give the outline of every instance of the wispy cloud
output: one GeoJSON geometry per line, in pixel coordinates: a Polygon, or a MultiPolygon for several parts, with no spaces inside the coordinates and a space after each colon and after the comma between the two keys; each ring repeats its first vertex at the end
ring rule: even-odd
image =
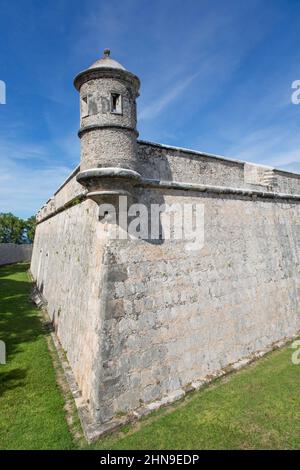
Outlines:
{"type": "Polygon", "coordinates": [[[21,142],[8,141],[2,138],[0,142],[0,146],[1,164],[4,159],[9,157],[10,160],[19,161],[23,160],[27,162],[27,165],[31,161],[46,163],[50,163],[51,161],[49,154],[49,150],[41,145],[42,144],[34,143],[21,142]]]}
{"type": "Polygon", "coordinates": [[[1,163],[0,182],[0,212],[12,212],[21,217],[28,217],[36,213],[43,203],[49,198],[68,175],[72,169],[64,164],[59,164],[52,161],[47,148],[26,141],[13,143],[2,141],[0,147],[0,159],[1,163]]]}
{"type": "Polygon", "coordinates": [[[271,127],[255,130],[246,137],[239,140],[236,145],[233,146],[228,149],[229,154],[246,161],[250,161],[258,163],[263,163],[275,167],[286,169],[297,172],[300,168],[300,138],[296,132],[292,129],[287,128],[285,129],[279,126],[269,126],[271,127]]]}
{"type": "Polygon", "coordinates": [[[198,73],[196,73],[182,81],[180,81],[174,85],[171,89],[166,92],[151,104],[143,108],[143,109],[139,114],[138,118],[141,120],[152,119],[156,118],[159,113],[161,112],[187,88],[193,80],[197,77],[198,73]]]}

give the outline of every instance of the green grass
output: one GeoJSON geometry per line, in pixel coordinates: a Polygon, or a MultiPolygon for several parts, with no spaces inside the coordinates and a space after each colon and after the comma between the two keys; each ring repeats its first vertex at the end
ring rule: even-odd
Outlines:
{"type": "Polygon", "coordinates": [[[29,299],[30,283],[26,272],[29,267],[25,264],[0,267],[0,339],[6,343],[7,353],[7,365],[0,365],[0,449],[57,449],[62,448],[69,449],[74,446],[72,437],[69,433],[64,410],[64,400],[56,383],[55,374],[38,311],[34,308],[29,299]]]}
{"type": "Polygon", "coordinates": [[[220,380],[203,390],[190,395],[178,405],[174,406],[172,411],[159,411],[156,417],[150,418],[151,424],[142,426],[140,430],[131,434],[131,430],[126,429],[127,435],[107,438],[101,445],[95,445],[94,448],[117,449],[300,449],[300,366],[291,364],[291,350],[288,346],[283,349],[276,351],[241,371],[220,380]]]}
{"type": "Polygon", "coordinates": [[[300,367],[291,363],[292,350],[288,347],[270,354],[256,363],[239,372],[220,380],[200,391],[189,395],[178,404],[159,411],[135,424],[126,426],[119,432],[105,438],[89,447],[82,439],[74,439],[68,429],[65,417],[64,402],[60,390],[56,384],[55,374],[47,345],[47,335],[42,326],[38,311],[30,303],[28,299],[30,284],[26,273],[27,265],[20,264],[0,268],[0,338],[7,342],[8,358],[7,366],[0,365],[0,449],[64,449],[79,448],[102,449],[300,449],[300,367]]]}

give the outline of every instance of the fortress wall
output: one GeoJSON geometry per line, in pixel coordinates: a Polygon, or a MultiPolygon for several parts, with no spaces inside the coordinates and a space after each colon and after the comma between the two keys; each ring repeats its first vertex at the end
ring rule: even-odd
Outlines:
{"type": "Polygon", "coordinates": [[[97,212],[97,207],[93,202],[86,200],[44,221],[37,226],[31,267],[31,271],[40,291],[47,302],[47,310],[62,346],[65,351],[84,399],[89,399],[92,411],[95,407],[94,398],[96,388],[95,383],[95,363],[101,361],[98,354],[100,345],[100,298],[102,286],[102,259],[105,241],[103,237],[99,240],[97,212]]]}
{"type": "Polygon", "coordinates": [[[76,176],[80,170],[78,166],[71,174],[67,179],[65,183],[56,191],[54,195],[55,207],[58,208],[69,202],[72,199],[82,193],[83,188],[76,180],[76,176]]]}
{"type": "Polygon", "coordinates": [[[165,146],[148,143],[140,141],[138,144],[138,151],[139,171],[144,177],[165,180],[183,181],[191,183],[218,185],[231,185],[240,188],[243,183],[243,164],[237,161],[235,162],[206,156],[196,152],[190,152],[165,146]]]}
{"type": "Polygon", "coordinates": [[[290,173],[279,170],[275,170],[274,172],[278,183],[278,187],[280,191],[285,193],[292,194],[300,194],[300,174],[290,173]]]}
{"type": "Polygon", "coordinates": [[[108,419],[120,411],[129,411],[139,407],[143,403],[153,402],[262,349],[276,341],[292,336],[300,329],[300,207],[299,202],[272,202],[260,199],[212,196],[194,192],[145,190],[138,199],[148,205],[150,201],[161,203],[162,197],[165,203],[203,203],[205,210],[205,243],[201,251],[188,251],[185,241],[166,240],[160,244],[149,241],[116,241],[108,247],[111,261],[108,277],[108,296],[102,333],[111,347],[101,354],[107,367],[103,369],[100,384],[102,419],[108,419]]]}
{"type": "MultiPolygon", "coordinates": [[[[300,194],[300,175],[286,172],[274,169],[274,176],[275,184],[271,187],[259,184],[250,184],[245,181],[245,163],[237,160],[231,160],[220,157],[200,153],[141,141],[138,141],[138,149],[137,168],[143,177],[156,180],[173,181],[207,185],[228,186],[235,188],[241,188],[280,192],[291,194],[300,194]]],[[[82,195],[84,190],[81,184],[76,181],[76,176],[79,172],[79,166],[77,166],[67,179],[41,209],[37,215],[37,219],[41,220],[55,213],[69,203],[75,198],[82,195]]]]}
{"type": "Polygon", "coordinates": [[[54,194],[44,205],[39,211],[37,215],[37,220],[40,221],[54,214],[58,211],[62,209],[75,198],[79,196],[83,193],[83,187],[76,180],[76,176],[79,171],[79,166],[77,166],[61,186],[57,190],[54,194]]]}
{"type": "Polygon", "coordinates": [[[272,185],[267,186],[261,177],[265,170],[252,173],[243,162],[226,160],[188,151],[138,142],[138,169],[144,180],[136,190],[137,201],[150,208],[150,204],[199,203],[205,207],[205,242],[201,251],[189,251],[186,240],[110,240],[99,221],[97,204],[90,200],[76,201],[85,189],[76,181],[77,168],[40,212],[34,245],[31,270],[45,299],[59,339],[66,353],[78,384],[96,422],[105,422],[122,412],[128,412],[183,389],[209,375],[284,338],[294,335],[300,328],[300,285],[299,280],[300,208],[298,199],[253,198],[237,194],[231,195],[180,189],[150,188],[151,180],[172,181],[295,194],[300,194],[300,176],[276,170],[272,173],[272,185]],[[75,199],[75,206],[68,206],[75,199]]]}
{"type": "Polygon", "coordinates": [[[274,185],[269,188],[265,185],[249,183],[245,174],[245,165],[249,165],[244,162],[187,150],[174,148],[162,145],[139,141],[138,148],[139,172],[146,178],[150,178],[208,185],[227,186],[238,188],[255,189],[267,191],[267,190],[292,194],[300,194],[300,174],[294,174],[278,170],[274,170],[274,185]]]}
{"type": "MultiPolygon", "coordinates": [[[[280,192],[290,194],[300,194],[300,174],[292,173],[274,169],[274,175],[276,183],[272,188],[264,187],[260,184],[250,184],[245,181],[245,163],[237,160],[231,160],[215,156],[210,156],[196,152],[179,149],[173,149],[169,147],[157,144],[145,143],[141,140],[138,144],[138,169],[144,178],[170,181],[174,181],[208,185],[229,186],[235,188],[241,188],[280,192]]],[[[42,218],[49,215],[70,202],[73,199],[82,194],[84,190],[81,184],[76,181],[76,176],[79,172],[79,167],[78,165],[49,201],[45,204],[42,218]]]]}
{"type": "Polygon", "coordinates": [[[0,265],[10,264],[25,261],[30,261],[32,253],[32,244],[26,244],[4,243],[0,243],[0,265]]]}

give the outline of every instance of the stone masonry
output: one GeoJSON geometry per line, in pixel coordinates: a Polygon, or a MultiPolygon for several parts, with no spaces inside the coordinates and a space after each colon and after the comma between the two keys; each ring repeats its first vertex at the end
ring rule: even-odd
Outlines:
{"type": "Polygon", "coordinates": [[[31,266],[31,271],[55,329],[55,333],[65,353],[90,421],[95,428],[103,429],[123,414],[129,416],[140,415],[145,408],[154,409],[157,403],[167,403],[198,383],[240,361],[295,335],[300,328],[299,304],[300,292],[299,272],[300,268],[300,175],[208,154],[138,140],[136,125],[136,99],[139,93],[139,79],[110,57],[107,49],[103,58],[75,77],[75,86],[80,94],[80,118],[81,163],[39,212],[31,266]],[[204,208],[204,244],[201,250],[192,251],[187,248],[186,239],[112,239],[109,232],[115,223],[99,216],[99,206],[104,203],[116,206],[119,196],[127,196],[128,200],[145,206],[174,204],[201,203],[204,208]]]}

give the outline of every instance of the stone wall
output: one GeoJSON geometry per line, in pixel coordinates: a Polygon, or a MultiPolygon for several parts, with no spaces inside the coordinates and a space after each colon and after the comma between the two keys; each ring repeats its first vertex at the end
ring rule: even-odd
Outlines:
{"type": "Polygon", "coordinates": [[[37,225],[31,268],[32,275],[37,282],[37,286],[47,303],[47,310],[61,344],[66,354],[82,393],[83,398],[91,404],[91,413],[96,410],[98,397],[93,396],[96,389],[97,377],[94,370],[101,361],[98,356],[100,345],[100,301],[103,287],[102,278],[102,262],[105,246],[105,240],[99,238],[98,229],[97,208],[95,204],[88,200],[75,205],[37,225]]]}
{"type": "MultiPolygon", "coordinates": [[[[235,188],[254,189],[260,189],[267,186],[258,181],[251,183],[247,182],[245,175],[245,166],[250,165],[242,161],[230,159],[214,155],[152,143],[139,141],[138,150],[138,159],[139,163],[138,170],[145,178],[209,185],[228,186],[235,188]]],[[[268,189],[278,192],[293,194],[300,194],[300,175],[287,172],[275,169],[273,171],[273,180],[268,189]]],[[[257,167],[268,171],[269,167],[261,166],[257,165],[257,167]]]]}
{"type": "MultiPolygon", "coordinates": [[[[202,202],[205,208],[205,243],[202,251],[188,252],[185,242],[168,240],[159,245],[145,241],[117,242],[108,248],[114,263],[110,265],[108,296],[104,327],[106,341],[109,345],[105,359],[109,367],[104,368],[101,383],[101,394],[107,398],[103,406],[109,418],[119,410],[126,411],[138,408],[143,403],[150,403],[205,377],[282,339],[291,336],[300,329],[300,253],[300,206],[287,203],[254,202],[248,198],[213,197],[179,191],[166,191],[163,196],[166,203],[202,202]]],[[[145,201],[157,199],[157,193],[145,191],[143,197],[145,201]]]]}
{"type": "Polygon", "coordinates": [[[30,261],[32,254],[32,244],[22,244],[6,243],[2,243],[0,246],[0,265],[10,264],[25,261],[30,261]]]}
{"type": "Polygon", "coordinates": [[[121,412],[130,412],[187,387],[192,383],[293,334],[300,329],[299,303],[300,297],[299,267],[300,221],[300,176],[264,167],[248,166],[243,162],[139,141],[138,167],[144,181],[135,189],[137,200],[147,206],[151,203],[199,203],[203,205],[205,217],[205,241],[201,251],[189,251],[184,240],[109,240],[106,226],[98,220],[97,203],[82,199],[68,206],[84,189],[76,182],[76,171],[40,213],[36,235],[31,270],[48,305],[48,310],[82,393],[96,422],[106,422],[121,412]]]}

